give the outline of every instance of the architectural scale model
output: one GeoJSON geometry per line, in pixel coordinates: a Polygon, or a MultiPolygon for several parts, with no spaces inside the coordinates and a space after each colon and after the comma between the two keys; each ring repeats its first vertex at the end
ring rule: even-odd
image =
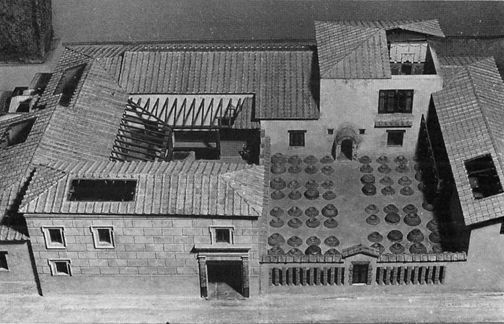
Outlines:
{"type": "Polygon", "coordinates": [[[348,293],[370,289],[397,293],[407,289],[435,292],[471,289],[503,291],[502,267],[504,260],[504,195],[502,186],[504,159],[504,86],[493,57],[441,57],[432,42],[445,38],[437,20],[418,21],[359,21],[315,22],[316,42],[127,43],[67,44],[54,73],[36,75],[30,87],[11,99],[10,107],[0,115],[0,290],[16,293],[167,294],[222,298],[244,298],[271,293],[348,293]]]}

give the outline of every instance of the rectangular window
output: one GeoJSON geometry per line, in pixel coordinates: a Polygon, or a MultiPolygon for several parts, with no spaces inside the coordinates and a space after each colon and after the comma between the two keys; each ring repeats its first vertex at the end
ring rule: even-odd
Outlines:
{"type": "Polygon", "coordinates": [[[402,146],[403,144],[403,140],[405,131],[403,130],[388,130],[387,133],[387,146],[402,146]]]}
{"type": "Polygon", "coordinates": [[[7,252],[5,251],[0,251],[0,271],[8,271],[9,269],[7,261],[7,252]]]}
{"type": "Polygon", "coordinates": [[[74,179],[71,183],[68,195],[68,201],[133,201],[135,196],[136,187],[137,181],[135,180],[91,179],[74,179]]]}
{"type": "Polygon", "coordinates": [[[380,114],[393,113],[412,113],[413,90],[380,90],[379,95],[379,107],[378,111],[380,114]]]}
{"type": "Polygon", "coordinates": [[[11,146],[25,142],[27,138],[30,133],[36,119],[35,117],[30,119],[26,120],[9,125],[2,135],[0,139],[0,148],[2,147],[11,146]]]}
{"type": "Polygon", "coordinates": [[[98,249],[103,248],[101,249],[113,248],[115,247],[114,240],[113,227],[111,226],[93,226],[90,228],[93,236],[94,246],[98,249]]]}
{"type": "Polygon", "coordinates": [[[333,135],[334,133],[334,129],[332,128],[328,128],[327,131],[328,136],[329,135],[333,135]]]}
{"type": "Polygon", "coordinates": [[[70,276],[72,275],[71,270],[70,260],[63,260],[59,259],[61,260],[48,260],[51,271],[52,276],[70,276]]]}
{"type": "Polygon", "coordinates": [[[77,66],[66,69],[63,73],[57,85],[53,95],[57,95],[61,94],[59,102],[60,105],[67,107],[70,103],[72,97],[81,78],[85,68],[87,64],[82,64],[77,66]]]}
{"type": "Polygon", "coordinates": [[[45,239],[46,246],[48,249],[59,248],[65,248],[66,244],[64,234],[64,228],[62,227],[42,227],[42,231],[45,239]]]}
{"type": "Polygon", "coordinates": [[[210,226],[210,230],[211,240],[212,244],[220,243],[220,244],[224,243],[229,244],[234,244],[234,227],[232,226],[210,226]]]}
{"type": "Polygon", "coordinates": [[[490,154],[488,154],[483,156],[465,161],[465,165],[467,172],[470,185],[475,199],[479,199],[495,195],[503,192],[502,186],[494,164],[490,154]]]}
{"type": "Polygon", "coordinates": [[[304,147],[305,145],[305,136],[306,130],[289,130],[289,146],[294,147],[304,147]]]}
{"type": "Polygon", "coordinates": [[[354,263],[352,266],[352,284],[367,284],[368,282],[369,268],[369,263],[354,263]]]}

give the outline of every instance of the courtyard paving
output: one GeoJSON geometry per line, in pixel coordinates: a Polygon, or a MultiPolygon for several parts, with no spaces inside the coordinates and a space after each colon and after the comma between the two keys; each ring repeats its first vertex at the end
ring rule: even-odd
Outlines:
{"type": "Polygon", "coordinates": [[[272,156],[271,177],[271,196],[268,233],[269,255],[338,254],[344,249],[359,244],[375,247],[384,253],[412,253],[441,252],[439,221],[435,217],[430,206],[424,204],[424,196],[419,187],[421,177],[418,172],[419,167],[411,157],[397,156],[376,156],[362,157],[357,161],[334,161],[331,157],[291,156],[276,154],[272,156]],[[408,216],[410,221],[406,223],[408,216]]]}

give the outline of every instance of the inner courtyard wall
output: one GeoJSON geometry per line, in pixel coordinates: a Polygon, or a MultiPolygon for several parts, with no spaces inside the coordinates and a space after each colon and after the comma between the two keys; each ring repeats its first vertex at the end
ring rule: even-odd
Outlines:
{"type": "Polygon", "coordinates": [[[211,244],[209,226],[234,226],[234,243],[250,246],[249,257],[250,295],[257,295],[259,289],[258,238],[257,220],[221,218],[216,219],[189,217],[167,217],[129,216],[113,217],[109,215],[78,216],[46,215],[42,217],[35,215],[28,215],[27,221],[37,268],[40,278],[43,294],[68,293],[90,293],[107,294],[130,293],[200,296],[199,272],[197,254],[193,251],[195,244],[211,244]],[[95,249],[90,226],[113,226],[115,249],[95,249]],[[47,249],[42,230],[42,226],[63,226],[67,248],[61,249],[47,249]],[[72,276],[51,276],[48,259],[68,259],[71,263],[72,276]]]}

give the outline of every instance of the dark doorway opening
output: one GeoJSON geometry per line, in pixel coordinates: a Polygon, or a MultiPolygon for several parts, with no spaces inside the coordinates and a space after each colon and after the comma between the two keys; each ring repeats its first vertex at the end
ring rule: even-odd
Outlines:
{"type": "Polygon", "coordinates": [[[238,261],[207,261],[208,285],[208,297],[218,299],[243,299],[244,297],[242,294],[243,289],[242,268],[242,262],[238,261]]]}
{"type": "Polygon", "coordinates": [[[350,139],[344,139],[341,143],[341,159],[343,159],[352,160],[353,154],[353,141],[350,139]]]}
{"type": "Polygon", "coordinates": [[[368,278],[369,264],[365,263],[367,264],[355,264],[353,265],[352,280],[352,284],[367,284],[368,280],[368,278]]]}

